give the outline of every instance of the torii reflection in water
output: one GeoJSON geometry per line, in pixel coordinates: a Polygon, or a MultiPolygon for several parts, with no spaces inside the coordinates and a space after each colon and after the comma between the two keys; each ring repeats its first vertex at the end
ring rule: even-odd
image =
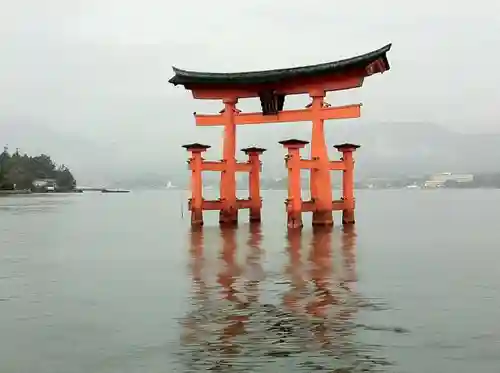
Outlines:
{"type": "Polygon", "coordinates": [[[357,352],[361,346],[350,339],[355,329],[352,320],[357,310],[354,285],[356,281],[355,260],[356,233],[352,225],[337,234],[327,227],[316,228],[308,238],[307,231],[290,231],[287,237],[288,241],[287,251],[289,259],[285,269],[289,282],[289,290],[273,304],[262,304],[260,288],[278,280],[270,275],[266,278],[261,264],[263,253],[261,245],[263,236],[259,225],[249,225],[245,245],[241,239],[241,228],[199,228],[191,232],[191,266],[193,282],[193,311],[184,325],[183,349],[188,358],[186,362],[193,370],[212,369],[234,371],[236,366],[241,368],[265,364],[280,357],[296,355],[306,362],[312,356],[325,355],[324,367],[332,363],[331,356],[344,357],[351,361],[359,358],[357,352]],[[223,266],[207,265],[204,256],[204,244],[215,239],[222,240],[219,255],[223,266]],[[215,279],[208,272],[216,267],[215,279]],[[334,261],[339,250],[341,255],[341,260],[334,261]],[[335,238],[340,238],[340,245],[335,245],[335,238]],[[244,258],[237,258],[244,252],[244,258]],[[301,244],[307,239],[308,245],[301,244]],[[336,270],[334,263],[341,269],[336,270]]]}
{"type": "Polygon", "coordinates": [[[183,342],[189,344],[211,342],[210,350],[214,349],[219,352],[226,355],[233,355],[239,353],[239,347],[232,341],[236,336],[245,334],[245,325],[248,320],[247,310],[253,307],[259,300],[259,284],[264,275],[260,262],[262,251],[260,245],[262,237],[260,224],[250,224],[244,265],[240,265],[236,257],[238,252],[237,233],[242,231],[234,227],[208,228],[197,227],[190,231],[190,265],[193,287],[192,303],[195,308],[184,324],[183,342]],[[222,242],[219,257],[221,265],[215,266],[217,270],[215,281],[217,285],[210,285],[211,275],[205,265],[205,247],[206,241],[217,242],[219,238],[222,242]],[[209,339],[205,338],[207,333],[199,320],[206,319],[208,314],[213,317],[210,321],[213,325],[218,324],[216,336],[212,333],[209,339]],[[224,316],[214,313],[219,307],[223,300],[224,316]]]}
{"type": "Polygon", "coordinates": [[[356,235],[354,225],[344,226],[340,236],[340,248],[342,259],[339,264],[341,268],[340,274],[335,274],[334,262],[335,246],[332,241],[333,229],[329,227],[314,227],[311,235],[307,262],[303,263],[302,256],[307,253],[303,253],[303,234],[297,230],[289,230],[287,237],[288,243],[287,248],[290,260],[286,272],[290,278],[291,289],[283,296],[283,303],[286,309],[296,314],[302,314],[317,321],[312,331],[320,345],[324,348],[332,348],[331,340],[340,341],[340,334],[346,336],[349,328],[342,324],[352,319],[357,308],[352,302],[356,296],[354,286],[356,281],[355,258],[356,235]]]}
{"type": "Polygon", "coordinates": [[[249,236],[247,240],[247,246],[248,248],[244,266],[240,266],[236,260],[237,248],[237,229],[233,227],[222,228],[220,232],[223,243],[220,257],[223,261],[223,265],[218,275],[218,282],[221,287],[221,298],[233,303],[234,313],[228,315],[225,321],[226,325],[222,330],[219,340],[224,353],[232,354],[240,352],[240,347],[232,341],[236,336],[246,334],[245,326],[249,319],[249,313],[259,301],[259,283],[263,278],[263,272],[260,261],[262,252],[260,246],[262,237],[260,224],[249,224],[249,236]],[[239,291],[236,282],[242,282],[239,291]]]}

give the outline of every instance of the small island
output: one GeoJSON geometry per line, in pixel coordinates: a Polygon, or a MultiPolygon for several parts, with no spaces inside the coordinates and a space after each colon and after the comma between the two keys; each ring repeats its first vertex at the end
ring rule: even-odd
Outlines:
{"type": "Polygon", "coordinates": [[[0,194],[46,193],[51,192],[61,192],[65,193],[74,192],[79,192],[76,188],[76,181],[68,167],[63,164],[58,166],[47,154],[42,154],[35,156],[31,156],[27,154],[21,154],[18,148],[12,155],[6,146],[0,156],[0,194]]]}

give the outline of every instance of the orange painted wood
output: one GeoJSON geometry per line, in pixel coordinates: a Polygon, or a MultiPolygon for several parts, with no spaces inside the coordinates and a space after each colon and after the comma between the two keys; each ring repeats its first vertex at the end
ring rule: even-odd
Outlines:
{"type": "Polygon", "coordinates": [[[330,161],[329,164],[329,169],[332,170],[345,170],[345,163],[342,161],[330,161]]]}
{"type": "Polygon", "coordinates": [[[221,210],[222,208],[222,201],[218,200],[204,200],[203,202],[202,209],[205,210],[221,210]]]}
{"type": "MultiPolygon", "coordinates": [[[[202,209],[204,210],[208,210],[217,211],[222,209],[223,207],[223,201],[219,200],[204,200],[203,202],[202,209]]],[[[238,209],[247,209],[252,207],[252,201],[248,199],[239,199],[236,201],[236,205],[238,209]]]]}
{"type": "Polygon", "coordinates": [[[346,209],[354,209],[353,200],[354,202],[354,166],[353,153],[354,152],[350,151],[343,152],[343,157],[346,167],[343,173],[343,197],[346,204],[346,209]]]}
{"type": "MultiPolygon", "coordinates": [[[[314,160],[305,159],[301,159],[300,164],[300,168],[303,169],[313,169],[318,168],[320,167],[320,163],[318,161],[314,160]]],[[[343,170],[345,169],[345,165],[343,161],[329,161],[329,169],[332,170],[343,170]]]]}
{"type": "MultiPolygon", "coordinates": [[[[260,113],[242,113],[234,115],[234,121],[236,125],[260,124],[271,123],[296,122],[312,121],[314,117],[312,109],[303,109],[283,111],[276,115],[264,115],[260,113]]],[[[323,120],[336,119],[346,119],[359,118],[361,114],[361,104],[348,105],[336,107],[331,107],[321,108],[319,112],[319,119],[323,120]]],[[[224,114],[211,115],[209,114],[195,114],[196,126],[221,126],[225,125],[225,118],[224,114]]]]}
{"type": "Polygon", "coordinates": [[[238,162],[236,165],[236,171],[241,172],[251,172],[252,170],[252,164],[248,163],[242,163],[238,162]]]}
{"type": "MultiPolygon", "coordinates": [[[[288,147],[288,155],[286,163],[288,170],[288,192],[287,207],[288,219],[287,226],[290,228],[297,228],[302,227],[301,191],[300,168],[300,147],[288,147]]],[[[304,145],[301,145],[302,148],[304,145]]]]}
{"type": "Polygon", "coordinates": [[[202,199],[203,201],[202,192],[202,171],[201,167],[202,163],[202,157],[200,152],[193,152],[190,164],[192,172],[191,182],[192,202],[192,210],[200,210],[202,207],[202,199]]]}
{"type": "Polygon", "coordinates": [[[345,201],[341,200],[336,200],[332,201],[332,210],[336,211],[340,211],[345,209],[345,201]]]}
{"type": "Polygon", "coordinates": [[[262,205],[260,191],[260,166],[261,168],[259,153],[251,153],[248,155],[249,159],[249,164],[251,168],[249,175],[249,199],[251,203],[250,210],[250,221],[261,221],[261,209],[262,205]]]}
{"type": "Polygon", "coordinates": [[[216,171],[220,172],[224,170],[225,168],[225,164],[219,161],[203,161],[202,167],[203,171],[216,171]]]}
{"type": "MultiPolygon", "coordinates": [[[[317,204],[310,200],[306,200],[308,201],[302,201],[302,211],[305,212],[313,212],[317,210],[317,204]]],[[[345,209],[345,201],[341,200],[336,200],[332,201],[332,210],[335,211],[341,211],[345,209]]]]}
{"type": "Polygon", "coordinates": [[[236,205],[236,161],[235,157],[236,151],[236,125],[234,120],[236,108],[235,109],[236,100],[224,100],[223,124],[224,124],[223,139],[223,159],[225,163],[225,172],[221,172],[220,196],[223,201],[223,207],[218,218],[221,223],[236,223],[238,218],[237,213],[238,209],[236,205]]]}
{"type": "MultiPolygon", "coordinates": [[[[203,171],[212,171],[221,172],[225,170],[226,168],[226,164],[222,162],[218,161],[203,161],[202,168],[203,171]]],[[[252,168],[252,165],[247,162],[237,162],[236,165],[236,171],[241,172],[250,172],[252,168]]]]}
{"type": "Polygon", "coordinates": [[[312,90],[320,89],[326,92],[357,88],[362,87],[366,74],[363,69],[358,72],[353,72],[350,76],[346,75],[333,75],[325,77],[319,77],[296,79],[292,81],[267,85],[250,85],[244,88],[236,88],[228,86],[222,86],[218,88],[198,86],[194,85],[186,85],[186,89],[191,90],[192,94],[195,99],[201,99],[218,100],[228,98],[236,99],[241,98],[259,97],[259,92],[270,89],[274,90],[278,94],[292,95],[297,94],[304,94],[308,93],[312,90]]]}
{"type": "Polygon", "coordinates": [[[251,208],[253,204],[251,200],[249,199],[238,199],[237,201],[237,205],[238,209],[247,209],[251,208]]]}
{"type": "Polygon", "coordinates": [[[324,108],[324,97],[321,96],[321,92],[315,92],[310,108],[313,114],[310,149],[310,158],[318,161],[319,167],[312,169],[310,175],[310,183],[311,197],[316,203],[317,208],[313,216],[313,225],[333,225],[333,220],[331,211],[332,197],[331,179],[330,175],[328,151],[326,146],[324,128],[324,118],[323,114],[324,108]]]}

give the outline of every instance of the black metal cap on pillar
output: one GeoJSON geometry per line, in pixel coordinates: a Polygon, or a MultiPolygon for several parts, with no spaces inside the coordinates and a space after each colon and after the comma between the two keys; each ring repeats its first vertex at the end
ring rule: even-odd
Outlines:
{"type": "Polygon", "coordinates": [[[280,144],[284,146],[295,145],[295,146],[300,145],[304,146],[310,143],[308,142],[310,141],[295,139],[289,139],[285,140],[279,141],[279,145],[280,144]]]}
{"type": "Polygon", "coordinates": [[[339,151],[349,151],[349,150],[353,151],[361,147],[360,146],[360,145],[349,143],[344,143],[342,144],[334,145],[334,149],[335,148],[339,151]]]}
{"type": "Polygon", "coordinates": [[[252,153],[256,153],[261,154],[267,150],[268,149],[257,147],[246,147],[248,148],[243,148],[240,150],[247,154],[252,153]]]}
{"type": "Polygon", "coordinates": [[[201,151],[205,151],[210,148],[211,148],[211,146],[199,143],[190,143],[192,144],[188,144],[182,145],[182,147],[189,151],[197,150],[201,151]]]}

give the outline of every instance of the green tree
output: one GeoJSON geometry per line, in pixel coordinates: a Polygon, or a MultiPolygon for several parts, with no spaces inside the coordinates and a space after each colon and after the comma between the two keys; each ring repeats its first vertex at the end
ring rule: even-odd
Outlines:
{"type": "Polygon", "coordinates": [[[12,189],[12,184],[11,186],[7,179],[8,165],[9,167],[11,157],[8,151],[8,147],[6,146],[5,146],[3,151],[0,155],[0,189],[12,189]]]}
{"type": "Polygon", "coordinates": [[[32,189],[34,181],[38,179],[54,179],[60,190],[72,190],[76,186],[76,182],[69,168],[64,165],[59,166],[53,161],[49,155],[43,154],[33,157],[26,154],[22,154],[18,148],[11,156],[9,153],[6,146],[0,156],[0,189],[12,189],[14,184],[17,189],[32,189]]]}

